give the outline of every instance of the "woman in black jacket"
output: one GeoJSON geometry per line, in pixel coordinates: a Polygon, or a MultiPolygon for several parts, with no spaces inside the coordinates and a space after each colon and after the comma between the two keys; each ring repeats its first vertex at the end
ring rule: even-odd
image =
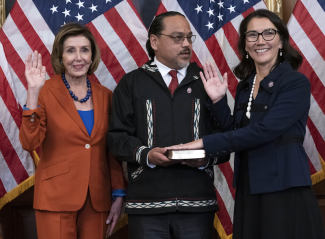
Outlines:
{"type": "Polygon", "coordinates": [[[236,151],[233,182],[236,192],[234,218],[233,239],[252,239],[325,238],[324,228],[317,201],[312,189],[307,155],[302,145],[306,130],[306,125],[310,103],[310,82],[304,75],[296,71],[302,62],[302,57],[289,43],[289,33],[283,21],[275,14],[267,10],[257,10],[246,17],[242,22],[239,30],[240,38],[238,46],[242,59],[238,66],[234,69],[234,74],[241,80],[237,87],[233,116],[227,104],[226,93],[227,87],[227,75],[225,74],[221,83],[215,68],[210,64],[204,65],[204,72],[201,76],[207,92],[212,101],[208,106],[211,112],[221,127],[223,133],[206,136],[194,142],[180,146],[170,147],[176,149],[195,149],[204,148],[208,157],[217,157],[236,151]]]}

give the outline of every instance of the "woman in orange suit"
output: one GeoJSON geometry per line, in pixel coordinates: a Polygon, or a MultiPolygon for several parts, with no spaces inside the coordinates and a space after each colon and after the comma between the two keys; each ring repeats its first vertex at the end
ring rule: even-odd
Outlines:
{"type": "Polygon", "coordinates": [[[25,62],[26,66],[25,73],[28,85],[27,102],[24,108],[22,123],[20,131],[20,140],[24,150],[31,151],[41,146],[42,155],[36,171],[35,179],[34,207],[36,211],[36,219],[38,239],[100,239],[111,233],[120,214],[125,187],[123,173],[120,162],[111,157],[106,146],[106,133],[108,126],[111,105],[112,93],[109,89],[88,80],[87,76],[93,73],[98,67],[100,60],[100,52],[94,38],[89,29],[76,23],[70,23],[63,26],[55,37],[51,58],[51,62],[56,75],[49,80],[45,81],[45,66],[42,66],[42,59],[40,54],[35,51],[33,56],[31,52],[25,62]]]}

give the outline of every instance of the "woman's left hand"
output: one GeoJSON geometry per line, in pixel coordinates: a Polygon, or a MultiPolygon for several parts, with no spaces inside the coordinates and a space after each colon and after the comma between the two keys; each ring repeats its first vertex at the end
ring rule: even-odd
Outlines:
{"type": "Polygon", "coordinates": [[[202,149],[204,148],[203,141],[204,140],[200,139],[189,143],[177,145],[172,146],[168,147],[165,148],[168,150],[181,150],[198,149],[202,149]]]}
{"type": "Polygon", "coordinates": [[[123,197],[117,197],[115,201],[113,202],[108,216],[106,221],[107,227],[106,234],[106,238],[111,235],[115,227],[116,223],[119,218],[120,215],[123,202],[123,197]]]}

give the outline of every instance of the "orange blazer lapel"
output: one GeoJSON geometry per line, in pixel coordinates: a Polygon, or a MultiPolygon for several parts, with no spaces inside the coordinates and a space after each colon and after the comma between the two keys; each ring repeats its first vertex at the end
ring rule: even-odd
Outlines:
{"type": "MultiPolygon", "coordinates": [[[[88,137],[88,133],[84,124],[81,119],[79,114],[69,93],[65,85],[64,84],[62,79],[60,75],[55,75],[57,76],[52,77],[52,85],[50,88],[50,90],[61,106],[77,124],[88,137]]],[[[54,110],[56,109],[51,109],[54,110]]]]}
{"type": "Polygon", "coordinates": [[[103,112],[105,112],[104,106],[108,104],[105,102],[103,102],[104,98],[103,95],[103,91],[97,83],[91,82],[92,93],[94,112],[94,124],[93,129],[91,134],[91,138],[92,138],[96,135],[97,131],[100,126],[103,117],[102,116],[103,112]]]}

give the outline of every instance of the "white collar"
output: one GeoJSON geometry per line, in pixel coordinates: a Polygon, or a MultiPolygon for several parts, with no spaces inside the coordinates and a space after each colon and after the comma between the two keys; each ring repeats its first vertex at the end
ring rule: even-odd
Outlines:
{"type": "MultiPolygon", "coordinates": [[[[173,69],[172,69],[159,62],[156,58],[156,57],[155,55],[154,60],[151,64],[155,64],[158,67],[159,71],[163,78],[172,70],[175,70],[173,69]]],[[[177,70],[178,74],[181,74],[183,77],[183,79],[186,75],[188,66],[190,65],[188,64],[187,66],[179,70],[177,70]]]]}

